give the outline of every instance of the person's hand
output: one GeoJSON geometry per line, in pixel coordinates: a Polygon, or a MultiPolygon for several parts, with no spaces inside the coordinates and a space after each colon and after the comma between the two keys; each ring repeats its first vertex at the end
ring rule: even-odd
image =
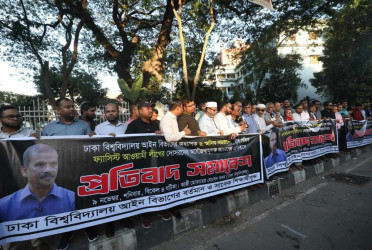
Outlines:
{"type": "Polygon", "coordinates": [[[218,132],[222,137],[224,134],[222,130],[219,130],[218,132]]]}
{"type": "Polygon", "coordinates": [[[90,138],[91,137],[94,135],[95,135],[97,134],[93,131],[92,131],[88,134],[90,138]]]}
{"type": "Polygon", "coordinates": [[[235,140],[237,136],[237,135],[238,134],[235,133],[231,134],[231,135],[230,139],[233,140],[235,140]]]}
{"type": "Polygon", "coordinates": [[[280,117],[280,113],[277,113],[276,115],[276,119],[277,121],[280,117]]]}
{"type": "Polygon", "coordinates": [[[111,133],[108,135],[115,137],[116,137],[116,134],[115,133],[111,133]]]}
{"type": "Polygon", "coordinates": [[[191,134],[191,130],[187,127],[189,126],[185,127],[183,131],[184,131],[186,135],[190,135],[191,134]]]}
{"type": "Polygon", "coordinates": [[[35,137],[36,139],[40,139],[40,134],[35,132],[36,133],[30,134],[30,137],[35,137]]]}
{"type": "Polygon", "coordinates": [[[200,136],[202,137],[206,137],[207,135],[207,133],[202,131],[200,131],[200,136]]]}
{"type": "Polygon", "coordinates": [[[160,135],[163,133],[159,130],[158,130],[154,132],[156,133],[154,134],[160,135]]]}

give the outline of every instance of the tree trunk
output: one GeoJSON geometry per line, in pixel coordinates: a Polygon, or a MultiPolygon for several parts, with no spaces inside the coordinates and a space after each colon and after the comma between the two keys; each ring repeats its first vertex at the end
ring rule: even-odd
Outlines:
{"type": "Polygon", "coordinates": [[[53,110],[56,110],[56,105],[53,93],[52,92],[49,80],[49,62],[45,61],[43,66],[42,64],[42,73],[44,81],[45,89],[45,95],[48,100],[50,105],[52,106],[53,110]]]}
{"type": "Polygon", "coordinates": [[[160,31],[158,37],[155,47],[152,54],[152,57],[144,63],[143,70],[143,87],[147,87],[150,82],[151,76],[155,76],[161,83],[165,69],[165,65],[163,59],[164,52],[166,48],[171,41],[170,35],[172,28],[172,23],[174,18],[174,14],[172,9],[171,0],[167,0],[167,4],[162,23],[162,26],[160,31]]]}

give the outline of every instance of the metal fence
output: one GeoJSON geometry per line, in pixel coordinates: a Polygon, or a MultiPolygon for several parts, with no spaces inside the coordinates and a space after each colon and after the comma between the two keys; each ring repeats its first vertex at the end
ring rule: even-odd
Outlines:
{"type": "MultiPolygon", "coordinates": [[[[19,111],[23,118],[23,124],[25,127],[32,128],[39,132],[43,129],[45,125],[52,121],[57,119],[58,116],[56,111],[55,111],[43,100],[38,99],[33,102],[32,106],[25,107],[19,107],[19,111]]],[[[120,121],[124,122],[128,120],[130,116],[129,107],[129,103],[123,101],[121,104],[119,117],[120,121]]],[[[101,123],[101,122],[105,121],[104,112],[104,106],[102,105],[97,107],[96,108],[96,120],[97,124],[101,123]]],[[[75,107],[77,111],[77,115],[80,115],[80,107],[75,107]]]]}

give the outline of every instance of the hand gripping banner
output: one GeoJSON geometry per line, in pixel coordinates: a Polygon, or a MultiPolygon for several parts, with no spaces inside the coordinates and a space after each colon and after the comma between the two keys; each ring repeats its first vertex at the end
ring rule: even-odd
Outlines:
{"type": "Polygon", "coordinates": [[[149,135],[109,138],[89,138],[85,137],[58,139],[53,138],[37,140],[0,140],[1,173],[0,178],[0,245],[9,242],[27,240],[88,227],[148,212],[157,211],[263,182],[261,135],[241,135],[233,142],[227,137],[187,138],[175,143],[167,143],[162,136],[149,135]]]}

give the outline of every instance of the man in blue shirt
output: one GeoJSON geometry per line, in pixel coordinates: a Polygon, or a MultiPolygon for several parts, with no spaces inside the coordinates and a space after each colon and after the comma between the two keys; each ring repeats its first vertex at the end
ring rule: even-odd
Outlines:
{"type": "Polygon", "coordinates": [[[5,197],[0,200],[0,222],[25,219],[61,213],[75,210],[75,193],[64,188],[59,187],[54,183],[58,172],[58,155],[56,150],[50,146],[45,144],[36,144],[30,147],[23,153],[23,165],[21,168],[22,175],[27,178],[28,182],[25,188],[21,189],[10,195],[5,197]]]}
{"type": "Polygon", "coordinates": [[[249,134],[254,133],[259,133],[259,129],[257,124],[254,118],[255,114],[252,113],[252,106],[250,102],[243,102],[243,111],[242,116],[245,122],[248,126],[248,127],[245,132],[245,133],[249,134]]]}
{"type": "Polygon", "coordinates": [[[268,168],[272,167],[275,163],[286,161],[286,156],[284,151],[279,149],[277,149],[277,137],[275,131],[271,131],[270,136],[270,147],[272,151],[264,160],[265,164],[265,167],[268,168]]]}
{"type": "Polygon", "coordinates": [[[65,98],[61,98],[56,101],[57,111],[59,118],[56,120],[51,122],[44,127],[42,134],[44,136],[54,136],[75,135],[91,135],[95,134],[91,130],[91,129],[88,123],[84,121],[75,118],[76,112],[72,100],[65,98]]]}

